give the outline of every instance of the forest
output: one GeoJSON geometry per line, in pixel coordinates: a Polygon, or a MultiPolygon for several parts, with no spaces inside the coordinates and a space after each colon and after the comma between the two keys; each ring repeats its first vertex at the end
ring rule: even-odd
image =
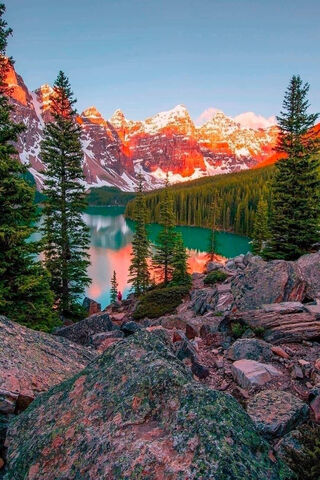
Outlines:
{"type": "MultiPolygon", "coordinates": [[[[252,237],[259,198],[265,197],[270,206],[270,199],[269,186],[274,170],[273,165],[259,169],[255,169],[203,178],[192,181],[174,185],[169,187],[173,200],[176,224],[206,227],[211,227],[211,206],[215,198],[219,198],[219,208],[217,212],[217,217],[215,223],[218,230],[230,231],[252,237]]],[[[164,193],[163,188],[145,194],[146,207],[148,218],[148,223],[158,223],[160,216],[160,201],[164,193]]],[[[126,216],[132,219],[136,201],[132,199],[126,206],[126,216]]]]}

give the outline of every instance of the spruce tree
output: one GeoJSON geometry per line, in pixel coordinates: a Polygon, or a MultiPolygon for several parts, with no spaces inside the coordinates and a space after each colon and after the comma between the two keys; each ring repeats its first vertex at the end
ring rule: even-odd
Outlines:
{"type": "Polygon", "coordinates": [[[179,285],[187,285],[187,286],[191,284],[191,277],[188,271],[188,255],[186,249],[184,245],[182,234],[180,232],[175,234],[175,243],[173,253],[172,265],[173,269],[172,278],[172,283],[179,285]]]}
{"type": "Polygon", "coordinates": [[[220,207],[218,198],[216,194],[215,193],[213,201],[210,207],[210,229],[208,247],[208,251],[207,251],[210,261],[214,261],[214,256],[216,252],[216,231],[218,219],[220,218],[220,207]]]}
{"type": "Polygon", "coordinates": [[[176,242],[175,219],[173,208],[173,201],[169,189],[168,175],[167,178],[165,188],[160,203],[160,220],[159,222],[162,227],[156,239],[156,251],[153,257],[154,268],[159,271],[165,285],[167,285],[171,279],[173,270],[173,265],[174,251],[176,242]]]}
{"type": "Polygon", "coordinates": [[[135,201],[134,219],[136,223],[135,227],[135,231],[132,242],[132,254],[131,263],[129,269],[129,280],[133,287],[136,294],[139,295],[146,291],[150,283],[150,278],[148,268],[148,258],[150,254],[150,243],[148,239],[146,228],[146,209],[143,188],[143,184],[142,177],[140,177],[137,195],[135,201]]]}
{"type": "Polygon", "coordinates": [[[49,286],[48,276],[37,256],[40,247],[38,243],[30,240],[30,235],[36,231],[37,211],[34,201],[34,190],[26,181],[24,177],[27,173],[26,167],[19,162],[16,151],[13,145],[24,128],[23,124],[17,124],[12,120],[11,115],[14,109],[9,101],[10,89],[6,82],[7,75],[13,64],[12,58],[6,58],[7,41],[12,32],[3,18],[5,11],[5,5],[0,3],[0,176],[1,180],[0,191],[0,314],[4,314],[17,321],[32,328],[36,328],[49,331],[53,327],[57,319],[53,312],[53,296],[49,286]]]}
{"type": "Polygon", "coordinates": [[[45,260],[45,264],[51,275],[51,284],[60,313],[66,316],[77,312],[77,301],[90,281],[87,275],[89,239],[89,232],[82,218],[82,213],[86,206],[85,189],[82,182],[84,178],[82,168],[83,154],[80,139],[81,130],[75,119],[76,112],[73,107],[75,102],[68,78],[61,70],[54,85],[54,90],[50,100],[50,110],[54,120],[46,125],[44,133],[44,140],[41,146],[41,157],[46,168],[45,173],[45,186],[44,190],[45,198],[43,213],[44,217],[43,228],[43,237],[45,260]]]}
{"type": "Polygon", "coordinates": [[[265,198],[261,197],[258,203],[254,223],[253,236],[252,247],[252,251],[255,255],[259,255],[262,253],[270,234],[269,231],[268,208],[268,204],[265,198]]]}
{"type": "Polygon", "coordinates": [[[111,304],[116,302],[117,298],[118,288],[118,284],[116,276],[116,272],[114,270],[111,282],[110,298],[111,304]]]}
{"type": "Polygon", "coordinates": [[[280,130],[279,140],[277,150],[284,154],[284,158],[278,161],[275,167],[275,174],[271,185],[272,199],[271,236],[269,244],[265,254],[268,258],[274,258],[292,260],[310,251],[313,245],[319,241],[320,196],[319,157],[319,141],[312,127],[319,115],[308,113],[309,103],[308,99],[309,83],[303,83],[299,76],[293,76],[284,97],[283,109],[277,119],[280,130]]]}

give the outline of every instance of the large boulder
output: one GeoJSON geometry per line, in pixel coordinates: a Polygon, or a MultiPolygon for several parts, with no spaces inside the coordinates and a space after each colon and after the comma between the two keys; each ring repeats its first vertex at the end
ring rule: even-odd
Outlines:
{"type": "Polygon", "coordinates": [[[72,325],[63,327],[56,330],[54,333],[59,336],[67,338],[72,341],[86,346],[90,345],[92,341],[92,337],[98,333],[106,332],[114,330],[120,328],[113,324],[108,314],[106,313],[98,313],[76,323],[72,325]]]}
{"type": "Polygon", "coordinates": [[[101,312],[101,304],[92,299],[85,297],[82,305],[85,310],[87,310],[89,316],[93,315],[97,313],[101,312]]]}
{"type": "Polygon", "coordinates": [[[310,299],[314,299],[320,296],[320,251],[315,253],[305,255],[299,258],[296,262],[300,275],[301,279],[305,281],[307,285],[306,293],[306,297],[310,299]]]}
{"type": "Polygon", "coordinates": [[[271,349],[271,345],[264,341],[256,338],[242,338],[237,340],[236,340],[228,350],[227,353],[228,358],[234,361],[244,359],[249,359],[259,361],[270,361],[273,356],[271,349]]]}
{"type": "Polygon", "coordinates": [[[259,257],[255,257],[254,261],[251,261],[245,270],[233,278],[231,286],[237,308],[240,310],[251,310],[260,308],[264,304],[276,303],[286,301],[302,301],[306,295],[307,287],[307,281],[301,277],[300,272],[295,262],[289,262],[282,260],[277,260],[268,262],[264,261],[259,257]]]}
{"type": "Polygon", "coordinates": [[[242,312],[237,312],[228,316],[227,324],[240,323],[248,326],[254,330],[259,329],[265,341],[274,344],[301,342],[303,340],[311,340],[320,338],[320,314],[303,311],[299,313],[289,313],[293,310],[289,308],[278,311],[265,305],[262,310],[254,310],[242,312]]]}
{"type": "Polygon", "coordinates": [[[142,330],[112,346],[85,370],[41,396],[23,413],[12,422],[8,431],[8,462],[5,480],[56,480],[141,479],[158,480],[162,479],[179,480],[207,479],[224,480],[279,480],[287,478],[287,468],[280,462],[273,462],[269,457],[269,445],[258,435],[250,418],[233,397],[211,389],[193,380],[191,373],[174,355],[168,338],[162,329],[149,332],[142,330]]]}
{"type": "Polygon", "coordinates": [[[270,390],[266,390],[255,395],[249,402],[247,406],[247,411],[254,422],[259,432],[267,438],[279,437],[284,435],[301,423],[305,421],[308,415],[308,405],[298,398],[288,392],[270,390]]]}
{"type": "Polygon", "coordinates": [[[9,320],[1,315],[0,320],[0,336],[1,340],[0,353],[0,413],[11,413],[24,409],[40,393],[46,391],[53,386],[72,376],[82,369],[92,360],[96,357],[95,353],[64,338],[53,336],[42,332],[31,330],[9,320]]]}
{"type": "Polygon", "coordinates": [[[234,362],[231,367],[231,371],[234,378],[237,382],[242,388],[248,389],[254,386],[260,386],[264,385],[270,381],[275,377],[281,376],[283,373],[271,365],[262,363],[252,360],[242,359],[234,362]]]}

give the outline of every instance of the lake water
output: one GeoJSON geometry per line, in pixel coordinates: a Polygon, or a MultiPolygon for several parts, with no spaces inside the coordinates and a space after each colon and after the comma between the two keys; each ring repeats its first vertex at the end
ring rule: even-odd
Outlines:
{"type": "MultiPolygon", "coordinates": [[[[128,272],[132,248],[131,244],[134,231],[134,222],[125,218],[123,214],[124,210],[122,207],[90,207],[84,215],[85,221],[90,228],[91,238],[89,275],[92,280],[92,284],[87,290],[87,295],[102,304],[102,309],[110,303],[110,282],[113,271],[116,271],[119,287],[125,299],[131,287],[128,283],[128,272]]],[[[209,235],[209,229],[194,227],[177,227],[177,231],[182,233],[185,245],[188,250],[190,272],[201,272],[207,260],[206,251],[209,235]]],[[[229,258],[250,250],[249,238],[225,232],[217,232],[217,254],[229,258]]],[[[160,229],[159,225],[153,224],[148,226],[148,232],[151,242],[155,243],[156,237],[160,229]]]]}

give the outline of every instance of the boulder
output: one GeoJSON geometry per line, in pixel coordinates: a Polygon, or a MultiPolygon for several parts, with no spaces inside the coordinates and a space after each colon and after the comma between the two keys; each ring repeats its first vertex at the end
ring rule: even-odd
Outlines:
{"type": "Polygon", "coordinates": [[[250,310],[252,311],[238,312],[228,315],[228,320],[230,324],[236,322],[248,325],[252,330],[260,329],[264,340],[272,344],[289,343],[293,343],[300,342],[304,340],[312,340],[320,338],[320,315],[307,312],[293,313],[266,312],[265,310],[250,310]]]}
{"type": "Polygon", "coordinates": [[[307,285],[306,293],[306,297],[310,299],[314,299],[320,296],[320,251],[310,254],[305,255],[299,258],[296,262],[299,272],[300,276],[307,285]]]}
{"type": "Polygon", "coordinates": [[[248,403],[247,411],[260,433],[267,438],[281,437],[305,421],[308,415],[308,405],[295,396],[288,392],[269,390],[257,393],[248,403]]]}
{"type": "Polygon", "coordinates": [[[127,321],[129,322],[124,322],[121,326],[121,330],[124,334],[126,336],[132,335],[138,331],[141,330],[141,326],[135,322],[133,321],[127,321]]]}
{"type": "Polygon", "coordinates": [[[265,304],[279,303],[285,301],[296,301],[301,302],[305,297],[307,289],[307,283],[305,279],[301,277],[299,270],[295,262],[289,262],[282,260],[276,260],[268,262],[264,261],[259,257],[255,257],[255,261],[250,262],[245,271],[235,276],[231,283],[232,290],[237,308],[242,311],[261,308],[265,304]]]}
{"type": "Polygon", "coordinates": [[[234,362],[231,368],[232,373],[234,378],[237,382],[242,388],[248,389],[254,386],[260,386],[264,385],[273,379],[273,377],[277,377],[282,375],[282,373],[271,365],[266,364],[262,363],[252,360],[243,359],[234,362]]]}
{"type": "Polygon", "coordinates": [[[92,299],[85,297],[85,298],[82,305],[85,310],[87,311],[89,316],[93,315],[97,313],[101,312],[101,304],[92,299]]]}
{"type": "Polygon", "coordinates": [[[91,337],[98,333],[110,331],[119,328],[113,324],[108,314],[106,313],[98,313],[76,323],[70,326],[63,327],[56,330],[54,333],[56,335],[67,338],[72,341],[86,346],[90,345],[91,341],[91,337]]]}
{"type": "Polygon", "coordinates": [[[0,355],[0,412],[8,414],[25,409],[39,393],[46,391],[53,386],[72,376],[83,368],[96,357],[96,353],[88,349],[73,343],[65,338],[53,336],[49,334],[29,329],[9,320],[1,315],[0,320],[0,336],[1,340],[0,355]]]}
{"type": "Polygon", "coordinates": [[[270,447],[257,433],[249,416],[232,396],[211,389],[193,380],[191,373],[175,356],[165,335],[159,330],[150,333],[142,330],[112,346],[80,373],[41,396],[23,413],[10,424],[8,431],[8,443],[6,480],[55,480],[60,479],[77,480],[119,479],[180,480],[210,479],[221,480],[235,478],[239,480],[285,480],[289,470],[281,461],[273,462],[268,455],[270,447]]]}
{"type": "Polygon", "coordinates": [[[206,266],[206,272],[209,273],[213,271],[221,269],[222,266],[224,266],[220,263],[212,261],[209,261],[206,266]]]}
{"type": "Polygon", "coordinates": [[[302,450],[301,439],[300,441],[301,436],[301,432],[298,430],[292,430],[281,438],[275,445],[275,450],[280,457],[285,461],[286,461],[288,453],[288,449],[292,451],[293,450],[298,455],[302,450]]]}
{"type": "Polygon", "coordinates": [[[234,361],[244,359],[249,359],[259,361],[270,361],[273,356],[271,349],[271,345],[262,340],[255,338],[242,338],[235,341],[232,346],[228,349],[227,354],[228,358],[234,361]]]}
{"type": "Polygon", "coordinates": [[[96,334],[91,337],[90,345],[91,345],[96,349],[99,351],[103,351],[107,348],[109,348],[112,344],[116,342],[120,339],[124,337],[124,333],[120,330],[112,330],[114,331],[107,332],[103,332],[96,334]]]}

